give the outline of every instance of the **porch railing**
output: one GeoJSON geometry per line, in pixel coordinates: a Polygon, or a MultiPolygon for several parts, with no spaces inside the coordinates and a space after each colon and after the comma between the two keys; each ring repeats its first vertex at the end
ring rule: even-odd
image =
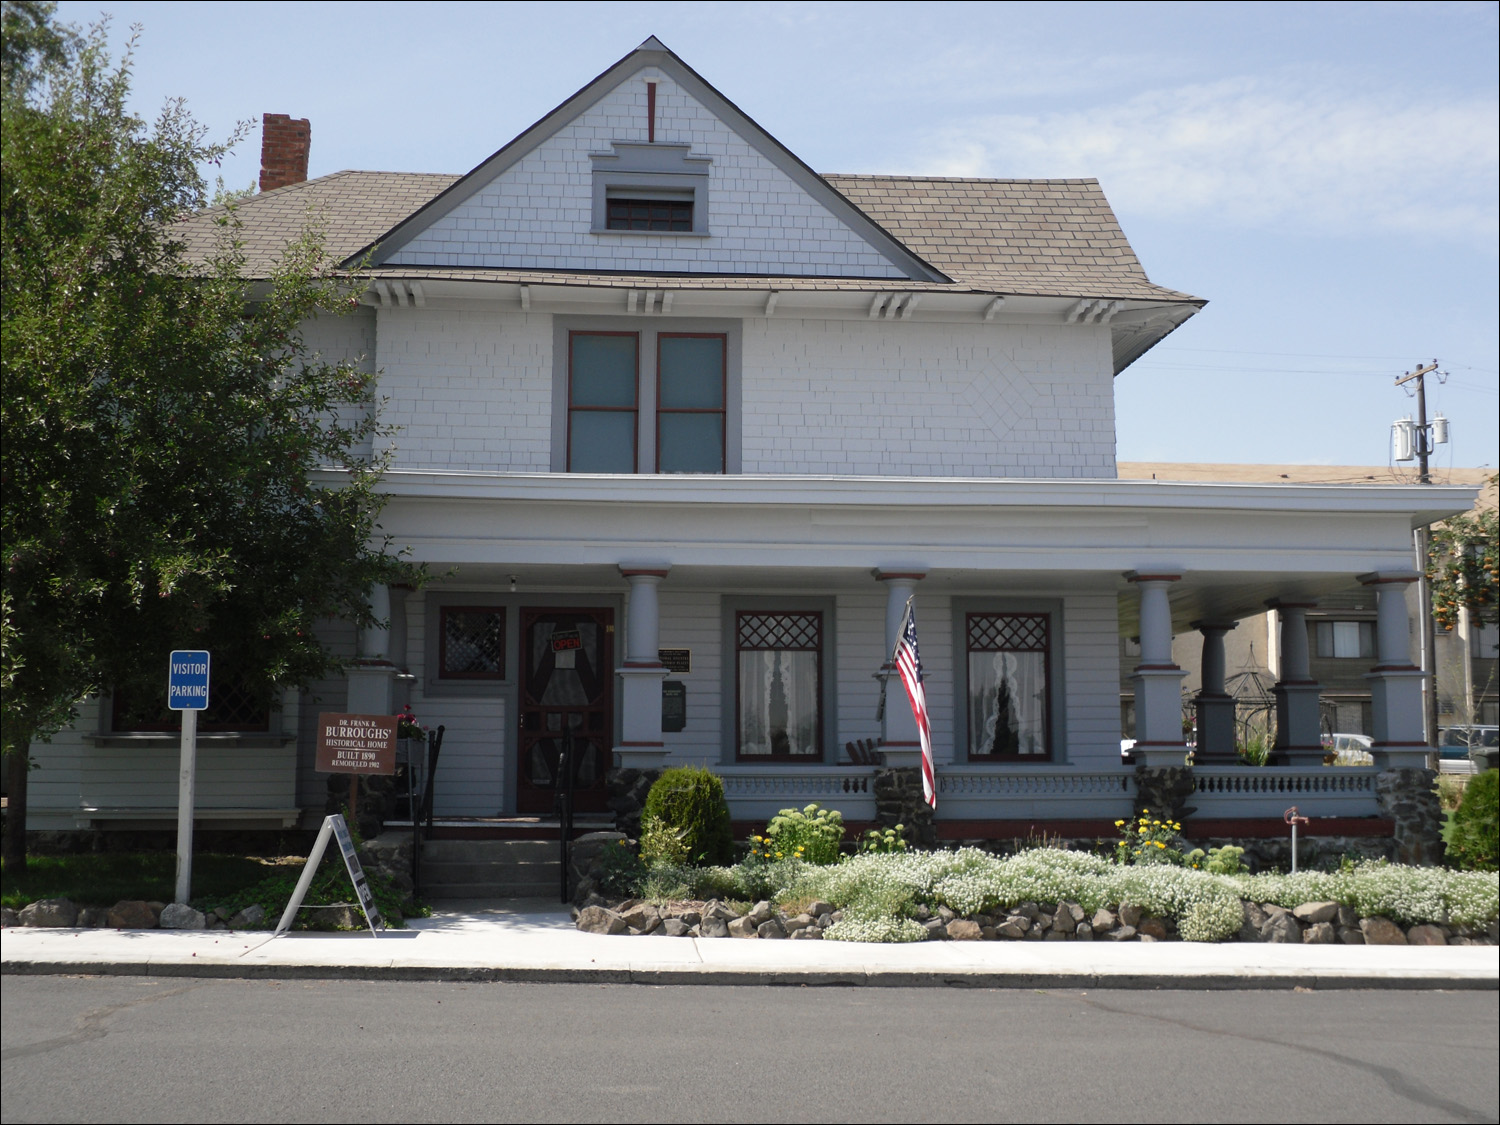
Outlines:
{"type": "Polygon", "coordinates": [[[990,820],[1112,818],[1129,815],[1135,788],[1133,775],[1122,770],[1081,771],[1064,767],[1036,767],[1000,772],[993,767],[940,766],[937,775],[938,796],[937,819],[942,820],[981,819],[990,820]]]}
{"type": "Polygon", "coordinates": [[[732,816],[738,820],[763,820],[773,816],[783,808],[804,806],[813,803],[840,811],[847,821],[873,821],[876,817],[873,785],[874,768],[785,765],[724,766],[716,770],[722,779],[732,816]]]}
{"type": "Polygon", "coordinates": [[[1375,781],[1378,767],[1224,767],[1200,766],[1194,770],[1195,795],[1188,802],[1197,808],[1196,816],[1205,819],[1278,816],[1294,804],[1302,815],[1317,817],[1363,817],[1379,815],[1375,781]]]}

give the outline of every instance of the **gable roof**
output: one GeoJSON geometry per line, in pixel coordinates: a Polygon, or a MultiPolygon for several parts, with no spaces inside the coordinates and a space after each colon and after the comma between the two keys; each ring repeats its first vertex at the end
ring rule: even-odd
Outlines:
{"type": "MultiPolygon", "coordinates": [[[[247,276],[269,277],[286,246],[311,222],[320,226],[328,256],[348,267],[368,261],[372,278],[415,278],[634,287],[645,277],[677,289],[734,289],[907,290],[1203,304],[1201,299],[1150,283],[1095,179],[1019,180],[832,174],[818,175],[652,36],[466,175],[345,171],[253,196],[235,205],[236,230],[247,276]],[[667,74],[907,276],[891,278],[664,271],[619,273],[547,267],[410,265],[387,261],[405,242],[445,216],[635,73],[648,66],[667,74]]],[[[187,217],[177,228],[192,261],[205,259],[224,238],[224,207],[187,217]]],[[[1145,347],[1159,339],[1160,331],[1142,329],[1145,347]]]]}
{"type": "Polygon", "coordinates": [[[653,35],[450,186],[362,250],[371,253],[372,264],[378,266],[426,228],[474,196],[503,173],[637,73],[650,67],[670,77],[742,140],[794,182],[853,233],[865,241],[911,280],[941,282],[947,279],[846,198],[653,35]]]}

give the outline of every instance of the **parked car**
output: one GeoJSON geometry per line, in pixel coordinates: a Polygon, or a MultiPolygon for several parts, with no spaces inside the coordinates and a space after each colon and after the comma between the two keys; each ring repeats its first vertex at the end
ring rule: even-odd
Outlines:
{"type": "Polygon", "coordinates": [[[1367,766],[1375,764],[1370,749],[1374,741],[1370,736],[1352,733],[1333,733],[1330,737],[1328,748],[1333,752],[1334,758],[1333,764],[1340,766],[1367,766]]]}
{"type": "Polygon", "coordinates": [[[1438,742],[1438,767],[1441,772],[1454,773],[1469,773],[1495,766],[1497,757],[1500,753],[1500,725],[1465,725],[1440,728],[1438,742]]]}

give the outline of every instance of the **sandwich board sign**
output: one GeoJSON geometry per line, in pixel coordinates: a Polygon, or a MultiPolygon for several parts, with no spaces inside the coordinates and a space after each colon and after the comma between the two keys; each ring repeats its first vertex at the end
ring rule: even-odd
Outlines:
{"type": "Polygon", "coordinates": [[[373,936],[378,937],[385,924],[366,879],[346,822],[342,814],[331,814],[326,817],[291,898],[273,934],[277,937],[289,929],[318,868],[330,837],[336,838],[354,890],[373,936]]]}
{"type": "Polygon", "coordinates": [[[210,652],[205,650],[174,650],[170,653],[167,698],[169,709],[182,712],[179,786],[178,843],[175,902],[188,903],[191,886],[193,817],[195,792],[197,713],[208,709],[210,693],[210,652]]]}

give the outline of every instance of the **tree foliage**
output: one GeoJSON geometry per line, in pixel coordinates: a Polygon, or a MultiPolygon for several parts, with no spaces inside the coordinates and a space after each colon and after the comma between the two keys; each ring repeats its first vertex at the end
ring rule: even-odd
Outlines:
{"type": "MultiPolygon", "coordinates": [[[[1430,537],[1428,572],[1435,620],[1442,629],[1451,629],[1458,619],[1460,607],[1466,607],[1474,622],[1495,623],[1500,604],[1500,532],[1497,528],[1497,509],[1489,508],[1451,519],[1434,527],[1430,537]]],[[[1492,477],[1489,484],[1494,487],[1500,477],[1492,477]]]]}
{"type": "Polygon", "coordinates": [[[3,603],[4,749],[13,754],[71,721],[78,700],[110,686],[161,695],[168,651],[182,647],[213,649],[216,684],[233,675],[261,684],[307,684],[336,663],[315,630],[328,617],[368,619],[365,596],[371,583],[419,579],[419,571],[392,553],[377,532],[379,463],[370,459],[373,375],[350,363],[326,363],[303,342],[304,323],[351,311],[355,289],[322,255],[316,229],[288,247],[274,276],[251,283],[244,276],[233,205],[218,209],[221,237],[211,253],[191,252],[174,224],[208,202],[201,168],[219,161],[231,143],[213,143],[181,102],[169,102],[151,126],[129,111],[130,53],[116,65],[106,51],[105,24],[84,34],[52,24],[51,4],[4,3],[3,210],[0,225],[3,283],[3,603]]]}

